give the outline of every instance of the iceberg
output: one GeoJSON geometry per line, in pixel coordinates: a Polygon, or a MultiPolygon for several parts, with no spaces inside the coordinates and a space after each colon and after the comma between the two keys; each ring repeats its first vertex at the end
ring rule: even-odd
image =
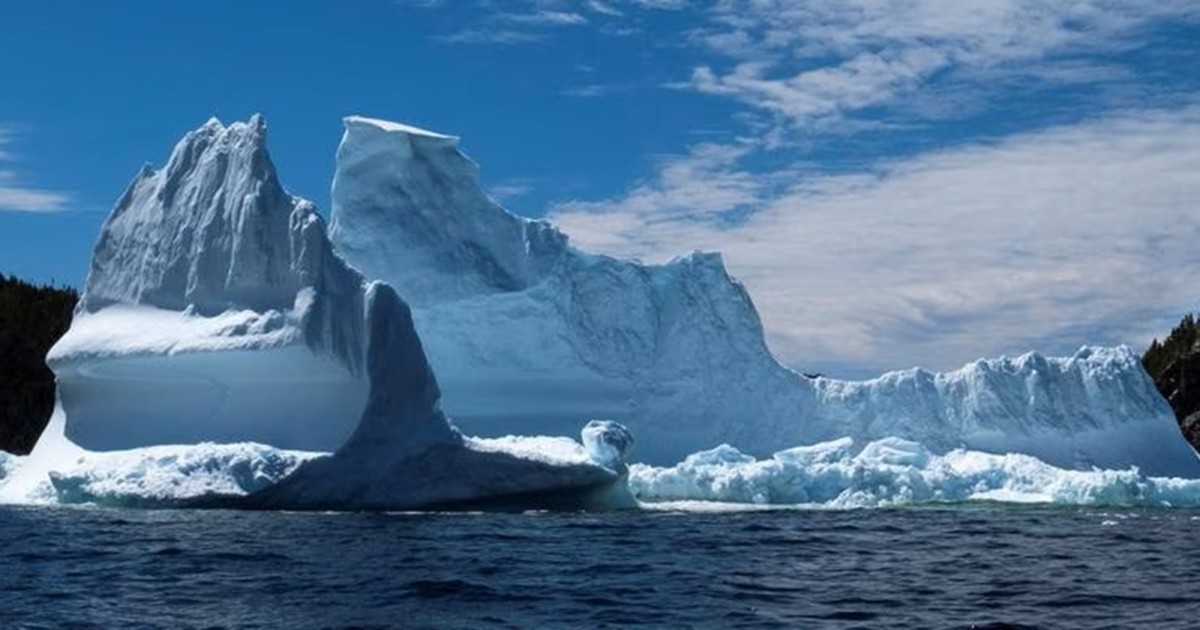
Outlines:
{"type": "Polygon", "coordinates": [[[906,370],[859,382],[800,376],[770,355],[753,301],[716,254],[694,253],[657,266],[582,252],[549,223],[512,216],[478,189],[475,166],[459,150],[456,138],[394,123],[351,116],[338,154],[329,231],[312,203],[285,192],[266,151],[266,124],[258,115],[246,123],[209,122],[180,141],[163,169],[143,168],[101,228],[85,290],[70,328],[46,359],[59,380],[59,401],[48,427],[30,457],[0,456],[0,502],[287,509],[487,509],[667,507],[693,501],[846,508],[938,501],[1000,500],[1083,504],[1200,505],[1200,459],[1181,436],[1169,409],[1129,348],[1084,348],[1071,357],[1024,356],[977,361],[951,373],[906,370]]]}
{"type": "Polygon", "coordinates": [[[627,507],[634,503],[624,488],[628,472],[624,459],[633,439],[621,426],[599,423],[584,428],[585,445],[570,440],[537,438],[477,440],[462,435],[440,410],[440,390],[404,300],[386,283],[368,282],[333,251],[314,205],[283,190],[266,150],[266,122],[259,116],[224,127],[214,119],[179,142],[164,169],[143,168],[101,228],[84,294],[68,332],[51,350],[47,361],[58,377],[60,401],[48,428],[30,457],[0,459],[0,501],[154,506],[224,506],[303,509],[401,509],[476,505],[627,507]]]}
{"type": "Polygon", "coordinates": [[[582,252],[547,221],[525,219],[506,211],[479,188],[476,165],[460,151],[458,138],[405,125],[355,116],[346,119],[332,190],[331,239],[337,251],[364,274],[393,285],[412,305],[415,324],[445,391],[445,407],[461,426],[483,436],[533,431],[568,436],[586,418],[613,418],[639,436],[638,461],[659,465],[673,464],[691,454],[726,442],[757,458],[791,447],[850,436],[859,447],[890,436],[915,441],[939,455],[960,448],[996,453],[1024,453],[1065,469],[1137,467],[1146,474],[1200,477],[1200,460],[1180,435],[1171,413],[1133,353],[1125,348],[1085,348],[1072,357],[1048,358],[1035,354],[977,362],[944,375],[915,368],[860,383],[802,376],[777,362],[766,346],[761,322],[749,294],[726,270],[719,254],[693,253],[659,266],[582,252]]]}

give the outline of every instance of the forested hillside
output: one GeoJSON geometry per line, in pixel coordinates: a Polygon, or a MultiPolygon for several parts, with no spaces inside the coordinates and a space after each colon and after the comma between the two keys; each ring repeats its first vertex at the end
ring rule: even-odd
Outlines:
{"type": "Polygon", "coordinates": [[[1200,333],[1195,316],[1190,314],[1185,316],[1163,341],[1155,339],[1143,356],[1143,366],[1153,379],[1159,391],[1170,404],[1183,433],[1191,445],[1200,451],[1200,355],[1197,351],[1197,343],[1200,333]]]}
{"type": "Polygon", "coordinates": [[[28,453],[37,441],[53,410],[55,393],[54,375],[44,362],[47,351],[69,326],[73,309],[78,299],[75,289],[36,285],[0,273],[0,449],[19,454],[28,453]]]}

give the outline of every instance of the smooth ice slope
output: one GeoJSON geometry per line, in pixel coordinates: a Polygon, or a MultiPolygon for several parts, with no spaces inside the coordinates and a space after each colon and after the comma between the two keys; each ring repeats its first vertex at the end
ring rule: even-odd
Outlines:
{"type": "Polygon", "coordinates": [[[342,444],[354,428],[367,395],[362,372],[362,278],[332,253],[323,222],[311,202],[289,195],[280,184],[266,148],[266,124],[260,116],[225,127],[214,119],[179,141],[164,169],[143,168],[102,226],[82,300],[69,331],[47,357],[58,378],[68,438],[89,450],[114,450],[161,444],[252,441],[284,448],[331,451],[342,444]]]}
{"type": "Polygon", "coordinates": [[[369,277],[385,279],[413,303],[415,322],[445,390],[445,406],[462,426],[485,435],[536,431],[570,435],[583,419],[611,417],[629,426],[640,440],[633,458],[656,464],[674,463],[691,453],[726,442],[760,457],[799,444],[852,436],[860,445],[889,436],[915,440],[940,454],[961,447],[998,453],[1023,452],[1065,468],[1138,466],[1150,474],[1200,476],[1200,461],[1178,433],[1170,411],[1131,352],[1125,349],[1086,349],[1071,358],[1049,359],[1036,355],[978,362],[946,375],[911,369],[860,383],[804,378],[778,364],[765,346],[760,319],[746,291],[728,275],[718,255],[696,253],[656,267],[580,252],[549,223],[519,218],[500,207],[478,188],[475,165],[459,151],[456,138],[377,120],[350,117],[337,157],[330,236],[337,249],[369,277]]]}

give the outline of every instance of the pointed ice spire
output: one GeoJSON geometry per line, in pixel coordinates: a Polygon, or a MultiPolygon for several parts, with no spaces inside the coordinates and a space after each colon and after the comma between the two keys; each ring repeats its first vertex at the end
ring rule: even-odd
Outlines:
{"type": "Polygon", "coordinates": [[[299,286],[291,272],[290,218],[303,201],[288,194],[280,184],[266,148],[266,122],[257,114],[247,122],[223,126],[215,117],[185,136],[174,149],[164,169],[143,168],[106,221],[96,248],[84,296],[85,307],[93,310],[115,302],[147,304],[172,310],[193,306],[199,312],[218,312],[233,307],[261,309],[289,306],[299,286]]]}

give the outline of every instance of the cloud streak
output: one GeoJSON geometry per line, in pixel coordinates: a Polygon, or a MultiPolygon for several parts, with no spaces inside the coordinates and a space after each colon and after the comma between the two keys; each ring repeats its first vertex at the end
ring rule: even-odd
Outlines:
{"type": "Polygon", "coordinates": [[[6,129],[0,128],[0,211],[9,212],[46,213],[62,211],[66,209],[71,200],[67,194],[61,192],[32,187],[23,181],[13,169],[4,167],[4,163],[10,164],[16,161],[16,157],[8,148],[13,135],[6,129]]]}
{"type": "MultiPolygon", "coordinates": [[[[677,11],[688,7],[686,0],[517,0],[501,3],[484,0],[476,5],[476,17],[460,30],[452,33],[437,35],[433,38],[447,43],[511,45],[544,42],[551,39],[557,30],[567,27],[595,26],[597,32],[611,36],[622,36],[637,32],[637,28],[628,24],[636,21],[636,14],[651,11],[677,11]]],[[[426,9],[448,9],[452,4],[446,0],[401,0],[398,5],[426,9]]]]}

